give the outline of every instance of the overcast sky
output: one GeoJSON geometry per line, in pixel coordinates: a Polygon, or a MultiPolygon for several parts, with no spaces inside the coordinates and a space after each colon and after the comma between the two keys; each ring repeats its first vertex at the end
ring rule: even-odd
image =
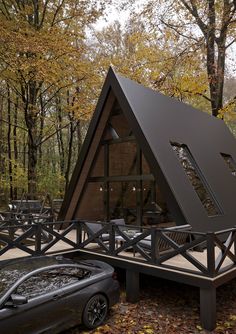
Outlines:
{"type": "MultiPolygon", "coordinates": [[[[99,30],[100,30],[115,21],[119,21],[120,22],[122,26],[124,26],[126,21],[128,20],[130,15],[130,11],[128,10],[120,12],[115,5],[111,5],[107,7],[107,8],[104,16],[98,21],[94,27],[99,30]]],[[[231,75],[232,76],[236,77],[236,43],[234,43],[227,51],[227,57],[226,61],[227,63],[227,67],[231,75]]],[[[136,0],[137,5],[136,8],[137,10],[145,4],[148,0],[136,0]]],[[[116,3],[118,4],[121,2],[118,0],[116,0],[116,3]]]]}

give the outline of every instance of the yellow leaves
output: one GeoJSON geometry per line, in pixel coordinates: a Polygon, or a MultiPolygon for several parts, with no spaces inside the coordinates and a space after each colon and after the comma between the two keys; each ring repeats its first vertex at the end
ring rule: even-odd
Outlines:
{"type": "Polygon", "coordinates": [[[13,165],[12,174],[7,176],[3,174],[0,175],[0,182],[2,189],[8,189],[10,181],[9,177],[11,176],[13,181],[12,182],[12,186],[17,188],[20,189],[24,189],[24,188],[27,183],[27,173],[25,170],[25,169],[20,162],[13,159],[9,160],[8,158],[5,159],[6,169],[9,162],[13,165]]]}
{"type": "Polygon", "coordinates": [[[73,45],[73,40],[68,34],[56,28],[50,28],[48,31],[43,29],[38,31],[29,27],[26,29],[19,29],[16,33],[16,31],[9,30],[5,37],[0,39],[4,40],[5,49],[0,51],[0,56],[6,63],[5,69],[2,73],[6,79],[15,80],[26,83],[32,80],[46,84],[46,85],[65,86],[72,81],[74,75],[77,75],[79,66],[76,64],[83,62],[81,59],[81,55],[84,51],[83,41],[81,41],[81,48],[78,40],[77,46],[73,45]]]}
{"type": "Polygon", "coordinates": [[[98,327],[93,334],[108,334],[112,333],[112,329],[109,325],[105,324],[106,325],[100,326],[98,327]]]}
{"type": "Polygon", "coordinates": [[[216,330],[216,332],[223,333],[221,332],[228,333],[227,329],[228,330],[229,329],[235,328],[236,322],[236,315],[230,315],[228,320],[224,322],[220,323],[217,323],[216,330]]]}
{"type": "MultiPolygon", "coordinates": [[[[1,60],[6,66],[4,73],[5,78],[9,74],[8,70],[15,74],[15,78],[11,77],[11,79],[22,80],[26,82],[30,80],[42,81],[50,85],[65,80],[70,77],[75,73],[76,64],[82,61],[81,56],[84,57],[85,47],[84,43],[85,33],[85,25],[86,20],[91,20],[91,15],[97,16],[100,10],[95,10],[86,6],[92,2],[88,0],[80,1],[80,6],[69,0],[65,0],[61,6],[57,1],[50,1],[43,15],[43,2],[40,2],[38,11],[40,26],[33,24],[34,18],[30,21],[29,17],[33,9],[32,5],[26,6],[17,12],[12,11],[11,20],[6,19],[0,12],[0,18],[1,22],[0,29],[0,54],[1,60]],[[84,25],[77,25],[79,16],[84,25]],[[54,25],[49,23],[55,18],[54,25]],[[45,13],[44,21],[40,21],[45,13]],[[61,24],[64,20],[67,24],[61,24]],[[72,28],[68,29],[70,23],[72,28]]],[[[10,5],[6,0],[6,6],[10,5]]]]}
{"type": "MultiPolygon", "coordinates": [[[[47,164],[45,160],[45,163],[46,166],[39,169],[38,170],[38,180],[37,184],[38,192],[40,193],[44,193],[46,189],[47,193],[49,193],[55,198],[59,197],[63,195],[63,191],[62,190],[65,183],[65,179],[63,175],[58,171],[56,172],[51,171],[53,170],[48,170],[47,164]],[[57,187],[55,187],[55,184],[57,184],[57,187]]],[[[49,158],[52,159],[52,157],[49,158]]]]}
{"type": "Polygon", "coordinates": [[[196,328],[200,331],[204,330],[203,329],[200,325],[197,325],[196,328]]]}
{"type": "Polygon", "coordinates": [[[180,54],[180,49],[176,48],[178,41],[178,36],[170,29],[162,29],[162,35],[156,30],[140,29],[143,23],[138,24],[138,17],[136,21],[129,23],[129,33],[121,31],[117,24],[112,25],[105,29],[98,36],[99,40],[94,45],[94,54],[95,62],[106,70],[111,63],[118,72],[142,84],[164,93],[166,95],[174,96],[180,99],[204,110],[208,111],[209,107],[209,103],[202,95],[208,96],[208,79],[202,61],[202,52],[189,46],[184,53],[180,54]]]}
{"type": "Polygon", "coordinates": [[[224,119],[225,122],[229,122],[234,121],[236,120],[236,99],[231,100],[226,106],[219,111],[219,113],[218,118],[223,119],[224,119]]]}
{"type": "Polygon", "coordinates": [[[230,315],[229,319],[232,321],[236,321],[236,315],[230,315]]]}
{"type": "Polygon", "coordinates": [[[147,325],[145,327],[144,325],[145,334],[154,334],[154,331],[152,327],[153,326],[147,325]]]}

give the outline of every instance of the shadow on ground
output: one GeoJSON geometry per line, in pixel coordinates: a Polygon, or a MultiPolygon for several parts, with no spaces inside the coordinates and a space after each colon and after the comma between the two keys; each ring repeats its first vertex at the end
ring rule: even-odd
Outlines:
{"type": "Polygon", "coordinates": [[[108,334],[203,334],[207,333],[218,334],[236,334],[236,280],[230,283],[217,289],[217,328],[211,332],[204,331],[201,327],[199,319],[199,290],[193,287],[164,280],[153,278],[149,276],[141,276],[141,286],[140,301],[136,304],[127,303],[125,299],[124,275],[121,271],[118,278],[121,282],[121,299],[120,303],[111,309],[106,320],[106,324],[92,331],[87,331],[80,326],[65,332],[62,334],[101,334],[99,333],[108,334]]]}

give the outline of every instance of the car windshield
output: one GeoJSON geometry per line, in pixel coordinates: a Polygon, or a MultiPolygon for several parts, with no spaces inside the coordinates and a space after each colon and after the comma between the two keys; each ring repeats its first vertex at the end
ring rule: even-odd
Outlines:
{"type": "MultiPolygon", "coordinates": [[[[41,257],[43,258],[27,259],[12,262],[3,266],[0,270],[0,298],[2,298],[9,288],[19,279],[26,274],[36,269],[41,268],[47,266],[66,263],[71,262],[62,258],[50,257],[41,257]]],[[[66,274],[68,277],[67,268],[61,268],[56,270],[49,270],[40,274],[41,275],[40,279],[45,279],[42,283],[42,289],[45,289],[48,283],[45,275],[49,275],[53,278],[55,276],[51,281],[59,285],[58,280],[65,281],[66,274]]],[[[70,279],[66,278],[70,284],[73,283],[72,280],[79,279],[88,275],[87,271],[77,269],[77,274],[71,266],[70,271],[70,279]]],[[[27,280],[29,283],[29,287],[35,283],[32,283],[35,279],[33,275],[32,278],[27,280]]]]}
{"type": "Polygon", "coordinates": [[[16,270],[1,270],[0,273],[0,298],[4,297],[3,296],[12,285],[21,277],[25,274],[27,274],[27,271],[22,270],[18,270],[14,269],[16,270]]]}

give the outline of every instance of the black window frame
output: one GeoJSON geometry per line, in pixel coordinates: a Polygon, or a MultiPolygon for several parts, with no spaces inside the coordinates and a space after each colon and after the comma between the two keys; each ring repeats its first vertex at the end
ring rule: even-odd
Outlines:
{"type": "Polygon", "coordinates": [[[197,195],[209,218],[212,217],[220,216],[224,214],[223,210],[219,202],[216,198],[213,191],[212,191],[210,186],[201,170],[196,161],[188,145],[174,141],[170,141],[170,144],[182,167],[184,171],[186,176],[197,195]],[[215,210],[215,213],[213,214],[210,213],[208,208],[206,205],[206,201],[203,202],[198,192],[184,166],[177,152],[174,147],[182,148],[186,154],[187,158],[194,169],[194,172],[201,183],[204,190],[207,195],[208,198],[211,202],[215,210]]]}

